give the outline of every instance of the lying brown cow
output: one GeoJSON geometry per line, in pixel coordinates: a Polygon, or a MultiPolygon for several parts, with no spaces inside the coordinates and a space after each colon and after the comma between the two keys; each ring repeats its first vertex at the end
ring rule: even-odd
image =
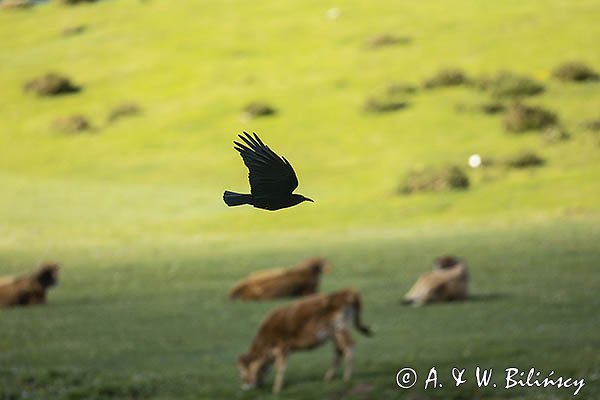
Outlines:
{"type": "Polygon", "coordinates": [[[57,283],[59,266],[55,263],[45,263],[40,266],[38,271],[30,275],[14,277],[4,277],[0,278],[0,306],[16,306],[25,305],[42,304],[46,302],[46,290],[57,283]]]}
{"type": "Polygon", "coordinates": [[[434,302],[441,302],[459,300],[465,300],[468,296],[468,282],[469,278],[466,264],[462,261],[452,256],[445,256],[437,259],[433,265],[437,268],[431,272],[420,277],[405,296],[403,302],[405,304],[423,305],[434,302]]]}
{"type": "Polygon", "coordinates": [[[352,369],[353,343],[350,333],[351,324],[363,334],[369,336],[372,331],[361,323],[361,300],[358,292],[353,289],[345,289],[328,295],[322,294],[315,294],[293,302],[270,313],[261,324],[248,352],[240,356],[238,362],[243,389],[249,389],[261,385],[270,366],[274,361],[276,368],[276,376],[273,387],[273,393],[280,392],[283,382],[287,355],[295,351],[312,349],[321,345],[331,338],[336,352],[333,363],[326,373],[324,379],[329,382],[336,373],[342,358],[344,359],[344,381],[351,379],[352,369]]]}
{"type": "Polygon", "coordinates": [[[229,297],[233,299],[256,300],[272,299],[286,297],[298,297],[318,292],[322,272],[328,272],[331,268],[324,258],[316,257],[305,260],[292,268],[260,271],[250,275],[242,281],[235,285],[229,292],[229,297]]]}

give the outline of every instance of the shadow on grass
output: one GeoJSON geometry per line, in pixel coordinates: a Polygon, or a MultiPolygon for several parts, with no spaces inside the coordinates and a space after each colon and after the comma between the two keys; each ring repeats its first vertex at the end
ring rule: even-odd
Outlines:
{"type": "Polygon", "coordinates": [[[483,302],[496,301],[508,298],[509,296],[508,294],[504,293],[480,293],[478,294],[470,295],[466,302],[483,302]]]}
{"type": "MultiPolygon", "coordinates": [[[[438,306],[436,307],[445,306],[461,305],[475,302],[491,302],[500,300],[505,299],[510,296],[505,293],[480,293],[471,295],[465,300],[458,300],[442,302],[433,302],[424,306],[438,306]]],[[[413,305],[413,304],[404,300],[399,300],[400,305],[409,306],[413,305]]]]}

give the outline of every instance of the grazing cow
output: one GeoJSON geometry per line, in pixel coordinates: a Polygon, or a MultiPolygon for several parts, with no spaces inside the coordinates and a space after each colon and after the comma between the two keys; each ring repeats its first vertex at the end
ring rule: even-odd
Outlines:
{"type": "Polygon", "coordinates": [[[361,302],[359,293],[353,289],[344,289],[331,294],[315,294],[295,301],[285,306],[276,309],[263,320],[248,352],[239,357],[238,364],[242,381],[242,389],[250,389],[261,385],[271,364],[275,362],[276,374],[272,392],[277,393],[281,390],[286,366],[286,357],[290,352],[313,349],[323,344],[329,339],[333,341],[335,353],[334,360],[324,377],[325,381],[330,381],[336,373],[342,358],[344,359],[344,381],[350,380],[352,372],[353,342],[350,333],[351,325],[367,336],[371,335],[370,329],[361,323],[361,302]]]}
{"type": "Polygon", "coordinates": [[[44,304],[46,301],[46,290],[57,283],[59,266],[55,263],[43,263],[36,272],[30,275],[13,277],[4,277],[0,278],[0,306],[17,306],[39,304],[44,304]]]}
{"type": "Polygon", "coordinates": [[[405,304],[423,305],[434,302],[443,302],[459,300],[465,300],[468,296],[468,282],[469,278],[466,264],[459,259],[453,256],[444,256],[437,259],[434,263],[434,270],[431,272],[420,277],[405,296],[403,302],[405,304]]]}
{"type": "Polygon", "coordinates": [[[262,300],[286,297],[298,297],[318,292],[322,272],[328,272],[331,268],[324,258],[315,257],[305,260],[292,268],[260,271],[252,274],[234,286],[229,292],[230,299],[256,300],[262,300]]]}

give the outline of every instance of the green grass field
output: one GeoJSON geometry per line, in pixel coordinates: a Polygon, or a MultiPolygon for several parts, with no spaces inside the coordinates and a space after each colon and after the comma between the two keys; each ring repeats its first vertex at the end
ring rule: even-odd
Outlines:
{"type": "Polygon", "coordinates": [[[0,399],[194,399],[269,398],[268,390],[242,393],[235,365],[237,355],[246,350],[262,316],[279,303],[241,304],[226,300],[227,288],[252,270],[291,265],[308,255],[327,255],[335,269],[322,282],[325,292],[352,285],[362,291],[365,303],[364,318],[377,332],[372,339],[358,337],[354,383],[321,383],[332,352],[327,348],[291,356],[281,399],[572,399],[572,389],[477,388],[473,381],[454,389],[449,374],[451,367],[504,369],[512,366],[586,379],[578,398],[600,399],[600,303],[597,294],[600,289],[600,137],[581,125],[600,116],[600,83],[562,83],[551,78],[552,68],[565,61],[580,60],[600,71],[600,3],[590,0],[480,2],[431,0],[415,2],[350,0],[329,4],[318,1],[105,1],[73,7],[46,3],[26,10],[0,10],[0,276],[32,270],[41,259],[57,260],[63,265],[60,285],[51,292],[48,307],[0,311],[0,399]],[[499,116],[455,112],[456,104],[478,104],[489,96],[468,87],[421,90],[407,96],[408,108],[379,116],[362,112],[363,101],[395,81],[418,84],[444,66],[461,68],[472,78],[505,69],[530,76],[545,84],[545,92],[524,101],[556,112],[572,139],[548,145],[538,133],[506,134],[499,116]],[[274,213],[244,207],[229,209],[220,200],[224,188],[241,192],[247,189],[246,170],[230,143],[241,130],[257,131],[266,143],[292,161],[300,180],[299,192],[317,201],[274,213]],[[408,170],[451,163],[465,166],[470,153],[501,160],[523,149],[532,149],[547,160],[541,169],[512,170],[499,166],[467,171],[472,185],[468,191],[404,196],[396,192],[408,170]],[[398,301],[417,277],[429,269],[434,256],[450,252],[465,257],[471,266],[473,302],[419,308],[401,307],[398,301]],[[49,71],[63,72],[85,88],[78,94],[47,98],[22,93],[23,82],[49,71]],[[93,132],[67,136],[53,129],[54,119],[74,113],[86,114],[97,129],[93,132]],[[274,117],[245,120],[241,111],[248,101],[268,101],[279,110],[274,117]],[[371,37],[385,32],[412,38],[409,43],[369,51],[363,44],[371,37]],[[105,120],[112,107],[127,100],[139,104],[143,113],[108,125],[105,120]],[[419,386],[406,391],[395,386],[395,373],[405,366],[418,370],[419,386]],[[423,377],[431,366],[437,366],[444,388],[423,390],[423,377]],[[87,27],[83,33],[65,38],[60,31],[79,24],[87,27]],[[331,21],[324,14],[335,5],[342,13],[331,21]],[[359,383],[371,390],[366,394],[351,392],[359,383]]]}

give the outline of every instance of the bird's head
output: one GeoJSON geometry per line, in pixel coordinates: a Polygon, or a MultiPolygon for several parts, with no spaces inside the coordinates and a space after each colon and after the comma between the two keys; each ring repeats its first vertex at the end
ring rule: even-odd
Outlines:
{"type": "Polygon", "coordinates": [[[315,201],[311,199],[299,194],[292,194],[294,205],[301,203],[305,201],[313,202],[315,201]]]}

